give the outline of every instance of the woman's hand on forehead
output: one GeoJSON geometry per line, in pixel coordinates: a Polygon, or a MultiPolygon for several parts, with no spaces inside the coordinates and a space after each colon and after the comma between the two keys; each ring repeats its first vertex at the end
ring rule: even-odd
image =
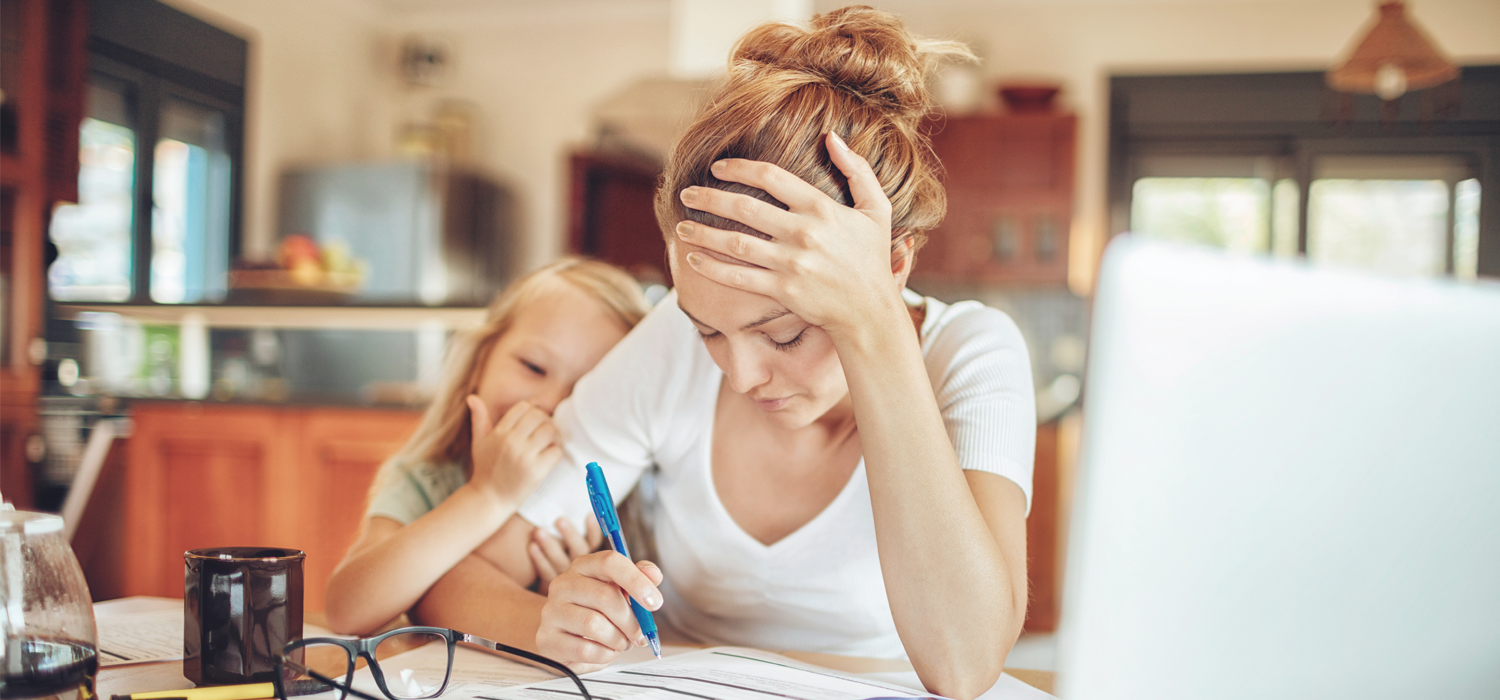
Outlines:
{"type": "Polygon", "coordinates": [[[683,220],[676,228],[678,239],[714,253],[688,252],[687,260],[694,270],[717,283],[773,298],[804,320],[835,334],[882,318],[900,299],[891,264],[891,205],[867,161],[852,151],[832,132],[827,137],[829,155],[848,180],[855,206],[843,206],[810,184],[774,164],[740,159],[719,160],[712,167],[716,178],[760,188],[788,206],[786,210],[750,196],[706,187],[690,187],[679,193],[685,206],[731,219],[769,235],[770,240],[683,220]],[[748,264],[738,265],[717,258],[724,255],[748,264]]]}

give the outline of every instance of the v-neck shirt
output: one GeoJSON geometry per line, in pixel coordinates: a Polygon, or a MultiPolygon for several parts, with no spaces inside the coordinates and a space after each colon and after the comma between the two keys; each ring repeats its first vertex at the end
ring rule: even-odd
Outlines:
{"type": "MultiPolygon", "coordinates": [[[[604,469],[615,500],[623,499],[649,468],[655,493],[649,505],[658,564],[665,575],[660,621],[696,642],[889,658],[906,656],[889,607],[877,551],[873,514],[863,458],[835,499],[811,520],[773,544],[761,543],[736,523],[719,498],[713,479],[711,456],[717,400],[723,376],[672,292],[585,377],[554,414],[567,454],[519,511],[528,522],[548,526],[562,516],[580,523],[593,516],[584,487],[584,464],[594,460],[604,469]]],[[[1019,484],[1030,503],[1036,417],[1029,359],[1020,331],[1006,314],[976,302],[946,303],[908,293],[908,302],[926,306],[920,333],[922,353],[942,416],[961,468],[995,473],[1019,484]]]]}

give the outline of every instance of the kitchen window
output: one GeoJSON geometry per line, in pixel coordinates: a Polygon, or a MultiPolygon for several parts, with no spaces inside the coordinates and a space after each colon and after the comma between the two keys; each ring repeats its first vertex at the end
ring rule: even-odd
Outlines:
{"type": "MultiPolygon", "coordinates": [[[[1463,157],[1438,155],[1333,155],[1315,158],[1308,194],[1306,257],[1313,262],[1408,276],[1437,276],[1447,274],[1466,280],[1476,277],[1481,187],[1473,169],[1463,157]]],[[[1296,256],[1299,252],[1300,191],[1291,159],[1267,157],[1146,157],[1140,158],[1132,187],[1130,229],[1144,236],[1241,252],[1296,256]]]]}
{"type": "Polygon", "coordinates": [[[1433,121],[1417,94],[1404,97],[1394,118],[1384,122],[1375,97],[1357,98],[1355,123],[1341,126],[1323,117],[1331,96],[1320,73],[1116,77],[1112,79],[1110,184],[1111,230],[1235,251],[1290,257],[1303,255],[1313,263],[1408,276],[1500,277],[1500,207],[1495,196],[1500,170],[1500,66],[1470,66],[1462,69],[1460,113],[1449,120],[1433,121]]]}
{"type": "Polygon", "coordinates": [[[80,139],[79,201],[56,209],[48,232],[59,253],[47,274],[50,298],[62,302],[213,303],[225,299],[229,261],[238,248],[245,59],[247,44],[238,38],[159,3],[135,3],[129,8],[94,2],[89,47],[90,72],[80,139]]]}
{"type": "Polygon", "coordinates": [[[1297,221],[1298,191],[1294,180],[1287,177],[1288,165],[1281,159],[1266,157],[1225,156],[1169,156],[1142,159],[1137,168],[1137,178],[1133,184],[1130,229],[1153,237],[1220,248],[1237,252],[1295,254],[1297,249],[1297,221]]]}

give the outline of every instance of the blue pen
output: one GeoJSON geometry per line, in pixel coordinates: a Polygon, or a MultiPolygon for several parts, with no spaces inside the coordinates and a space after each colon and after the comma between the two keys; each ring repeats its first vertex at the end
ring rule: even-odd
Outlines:
{"type": "MultiPolygon", "coordinates": [[[[596,462],[591,462],[586,465],[586,483],[590,500],[601,531],[607,535],[613,549],[628,559],[630,558],[623,536],[618,516],[603,471],[596,462]]],[[[633,612],[656,657],[661,660],[661,650],[657,628],[651,613],[637,602],[634,598],[627,595],[633,612]]]]}

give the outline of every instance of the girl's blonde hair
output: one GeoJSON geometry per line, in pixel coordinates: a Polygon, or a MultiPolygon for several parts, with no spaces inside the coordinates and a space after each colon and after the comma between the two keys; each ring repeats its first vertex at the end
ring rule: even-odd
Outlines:
{"type": "Polygon", "coordinates": [[[412,462],[445,462],[468,465],[471,447],[471,422],[465,397],[477,391],[482,371],[499,338],[511,327],[520,310],[540,296],[554,280],[566,282],[595,299],[627,329],[633,328],[646,314],[649,307],[639,284],[627,273],[607,263],[569,257],[538,269],[511,283],[489,306],[483,323],[479,328],[456,334],[449,347],[442,382],[415,432],[393,460],[412,462]]]}
{"type": "Polygon", "coordinates": [[[686,219],[718,228],[766,237],[743,224],[682,206],[678,194],[694,184],[747,194],[786,209],[784,205],[760,189],[716,179],[709,167],[723,158],[742,158],[773,163],[806,181],[844,205],[853,206],[846,180],[827,155],[825,135],[832,131],[869,162],[892,205],[893,245],[909,236],[918,248],[925,240],[925,232],[942,221],[946,205],[937,162],[919,125],[932,105],[926,86],[927,73],[942,59],[973,60],[973,54],[959,42],[927,40],[910,34],[895,15],[865,6],[849,6],[813,17],[806,27],[783,23],[768,23],[751,30],[735,45],[723,83],[677,142],[667,162],[655,209],[665,238],[672,241],[676,224],[686,219]]]}

